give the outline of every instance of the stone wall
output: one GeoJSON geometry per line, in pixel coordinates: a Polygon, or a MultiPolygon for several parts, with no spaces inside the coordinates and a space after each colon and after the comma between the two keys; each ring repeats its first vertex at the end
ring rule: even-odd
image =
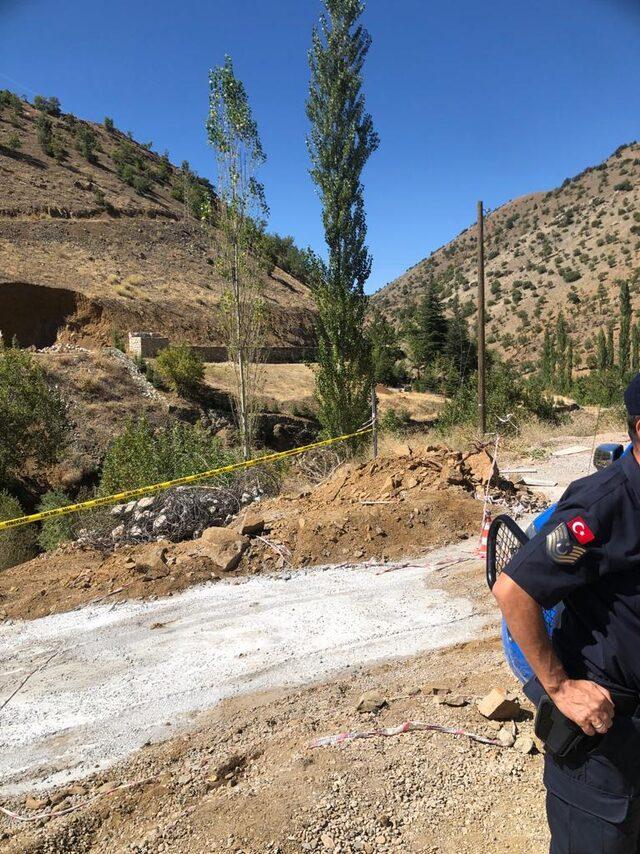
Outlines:
{"type": "MultiPolygon", "coordinates": [[[[168,338],[151,332],[130,332],[129,337],[128,351],[133,356],[153,358],[169,346],[170,342],[168,338]]],[[[266,363],[284,363],[313,361],[315,357],[315,349],[310,347],[293,346],[295,347],[266,347],[261,352],[260,361],[266,363]]],[[[227,348],[220,346],[192,345],[193,351],[198,354],[203,361],[220,363],[228,361],[227,348]]]]}

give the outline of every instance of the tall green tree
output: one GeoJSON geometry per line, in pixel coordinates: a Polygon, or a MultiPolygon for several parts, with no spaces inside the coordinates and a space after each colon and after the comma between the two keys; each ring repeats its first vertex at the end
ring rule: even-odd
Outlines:
{"type": "Polygon", "coordinates": [[[603,371],[607,369],[608,365],[608,352],[607,341],[604,330],[601,327],[598,332],[597,343],[597,347],[596,366],[599,371],[603,371]]]}
{"type": "Polygon", "coordinates": [[[396,331],[379,309],[375,308],[367,332],[370,343],[374,378],[375,382],[390,384],[395,381],[395,366],[397,359],[401,357],[396,331]]]}
{"type": "Polygon", "coordinates": [[[607,368],[613,368],[615,365],[614,332],[614,325],[612,321],[610,321],[607,326],[607,368]]]}
{"type": "Polygon", "coordinates": [[[306,109],[311,128],[307,142],[312,164],[311,174],[319,192],[328,258],[327,264],[318,263],[313,285],[318,314],[318,367],[316,375],[316,395],[319,406],[319,417],[325,431],[333,436],[353,431],[367,420],[372,369],[370,346],[364,331],[366,304],[364,287],[371,271],[371,258],[367,246],[362,170],[379,143],[362,91],[362,70],[371,41],[369,33],[357,22],[364,8],[363,0],[324,0],[325,11],[313,33],[309,59],[311,80],[306,109]]]}
{"type": "Polygon", "coordinates": [[[632,328],[632,344],[631,367],[632,371],[636,372],[640,371],[640,329],[639,322],[636,322],[632,328]]]}
{"type": "Polygon", "coordinates": [[[432,276],[428,282],[423,296],[418,305],[415,318],[407,330],[407,338],[414,363],[420,368],[425,368],[439,356],[444,353],[448,330],[448,324],[445,316],[443,302],[439,286],[432,276]]]}
{"type": "Polygon", "coordinates": [[[555,376],[556,364],[555,338],[548,324],[545,328],[543,347],[540,366],[540,375],[544,385],[548,388],[552,388],[555,376]]]}
{"type": "MultiPolygon", "coordinates": [[[[229,358],[235,369],[235,408],[244,459],[249,459],[257,413],[257,393],[261,375],[259,364],[264,327],[264,306],[258,260],[267,209],[263,186],[257,179],[257,171],[266,159],[244,86],[235,75],[231,58],[226,56],[224,64],[209,73],[210,107],[206,125],[209,142],[217,155],[217,190],[219,202],[218,223],[224,237],[220,257],[223,277],[227,283],[222,296],[221,307],[229,358]]],[[[203,203],[202,217],[204,224],[212,221],[211,203],[208,197],[203,203]]]]}
{"type": "Polygon", "coordinates": [[[631,356],[631,335],[632,309],[629,282],[625,279],[620,281],[619,306],[620,304],[620,330],[619,337],[618,356],[620,373],[624,375],[629,371],[631,356]]]}

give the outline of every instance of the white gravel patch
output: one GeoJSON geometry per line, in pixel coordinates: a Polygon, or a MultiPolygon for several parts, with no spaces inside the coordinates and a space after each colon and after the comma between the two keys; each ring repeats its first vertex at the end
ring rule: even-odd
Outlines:
{"type": "Polygon", "coordinates": [[[204,710],[230,695],[312,682],[349,667],[367,665],[389,658],[406,656],[476,637],[486,621],[467,599],[453,597],[429,586],[429,562],[455,550],[449,547],[407,567],[382,574],[377,566],[317,569],[292,574],[290,578],[255,577],[242,584],[220,583],[203,585],[161,601],[95,605],[78,611],[0,627],[0,704],[24,678],[57,649],[59,653],[44,670],[34,675],[0,714],[0,794],[5,795],[79,779],[122,758],[145,743],[169,737],[204,710]]]}

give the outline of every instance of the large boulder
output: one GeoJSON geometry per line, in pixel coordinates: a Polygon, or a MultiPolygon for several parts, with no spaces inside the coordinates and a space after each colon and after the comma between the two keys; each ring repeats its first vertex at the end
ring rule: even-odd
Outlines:
{"type": "Polygon", "coordinates": [[[211,527],[204,531],[198,543],[200,552],[208,557],[224,572],[232,571],[239,562],[249,543],[249,539],[231,528],[211,527]]]}

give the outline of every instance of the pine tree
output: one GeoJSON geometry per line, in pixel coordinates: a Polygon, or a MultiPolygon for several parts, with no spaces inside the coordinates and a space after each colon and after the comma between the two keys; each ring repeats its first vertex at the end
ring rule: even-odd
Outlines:
{"type": "Polygon", "coordinates": [[[361,174],[368,159],[379,143],[362,91],[362,68],[371,43],[370,35],[357,21],[364,9],[363,0],[324,0],[326,11],[313,33],[309,57],[311,80],[306,113],[311,123],[308,146],[312,163],[311,175],[318,188],[322,206],[322,217],[328,252],[328,264],[318,264],[314,284],[314,294],[318,312],[318,369],[316,375],[316,395],[319,405],[319,418],[326,432],[335,435],[353,431],[367,420],[372,370],[370,347],[364,329],[366,302],[364,287],[371,271],[371,259],[366,243],[366,222],[361,174]]]}
{"type": "Polygon", "coordinates": [[[619,366],[620,372],[623,376],[628,372],[630,364],[631,343],[630,339],[632,316],[632,309],[629,285],[627,280],[621,280],[620,285],[620,293],[619,297],[620,305],[620,328],[618,352],[619,354],[619,366]]]}
{"type": "Polygon", "coordinates": [[[371,352],[375,382],[390,384],[395,380],[394,373],[396,360],[401,356],[398,346],[396,331],[377,307],[373,313],[367,332],[371,347],[371,352]]]}
{"type": "Polygon", "coordinates": [[[445,357],[452,367],[454,374],[459,378],[464,378],[466,374],[472,370],[476,362],[476,354],[475,349],[470,340],[468,326],[461,309],[458,293],[456,291],[451,304],[451,316],[448,321],[444,349],[445,357]]]}
{"type": "Polygon", "coordinates": [[[419,368],[424,368],[434,361],[436,357],[444,353],[448,330],[441,293],[435,280],[432,276],[428,282],[423,296],[417,308],[415,319],[407,329],[407,338],[411,351],[413,361],[419,368]]]}

